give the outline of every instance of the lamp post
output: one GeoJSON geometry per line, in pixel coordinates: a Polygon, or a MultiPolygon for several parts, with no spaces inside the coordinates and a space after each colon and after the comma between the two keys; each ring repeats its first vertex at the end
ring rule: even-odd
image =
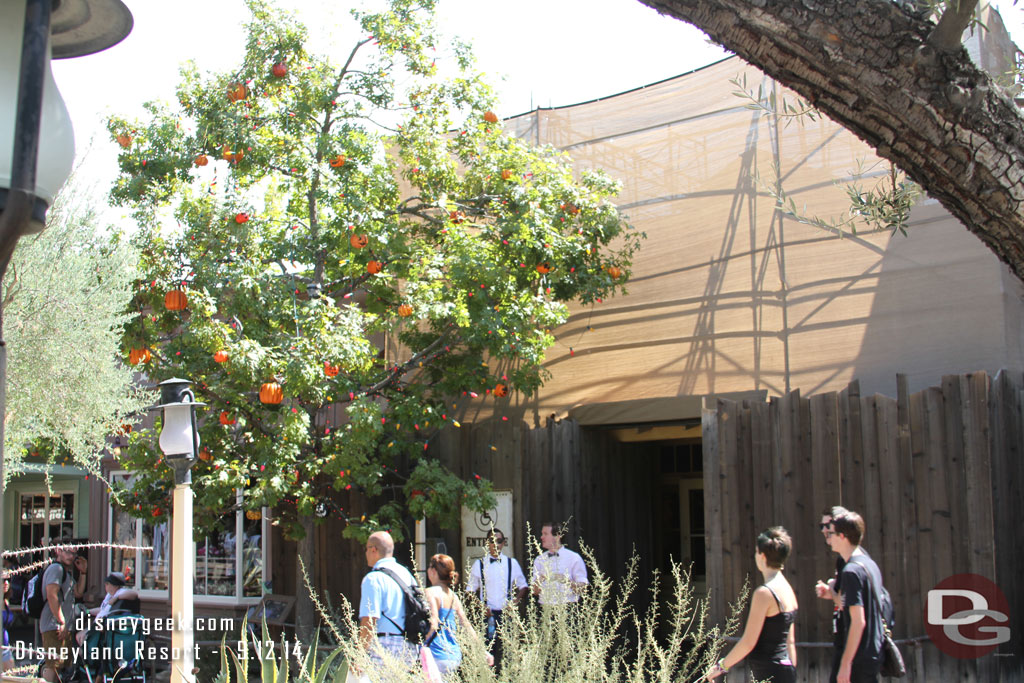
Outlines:
{"type": "MultiPolygon", "coordinates": [[[[98,52],[118,43],[131,32],[133,17],[121,0],[0,0],[0,284],[19,238],[24,235],[42,230],[47,207],[70,173],[74,157],[74,139],[69,115],[53,80],[50,65],[51,58],[72,58],[98,52]]],[[[6,346],[2,337],[2,313],[0,309],[0,483],[3,479],[3,429],[6,400],[6,346]]],[[[3,517],[0,513],[0,545],[2,549],[3,517]]]]}
{"type": "Polygon", "coordinates": [[[199,439],[195,409],[206,405],[196,401],[188,380],[173,378],[160,382],[161,404],[152,408],[163,410],[163,420],[158,445],[174,472],[172,519],[171,615],[173,619],[171,677],[172,683],[194,682],[193,575],[195,563],[193,537],[193,494],[191,488],[191,470],[199,452],[199,439]]]}

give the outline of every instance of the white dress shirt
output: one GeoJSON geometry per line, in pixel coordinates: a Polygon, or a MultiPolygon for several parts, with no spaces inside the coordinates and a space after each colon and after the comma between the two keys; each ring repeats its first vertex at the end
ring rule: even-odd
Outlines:
{"type": "Polygon", "coordinates": [[[467,591],[480,596],[482,586],[486,595],[485,600],[488,608],[494,611],[503,610],[509,598],[508,592],[516,593],[519,589],[527,588],[525,576],[518,561],[501,553],[497,558],[488,554],[471,564],[470,576],[467,591]],[[483,567],[483,575],[481,578],[481,567],[483,567]]]}
{"type": "Polygon", "coordinates": [[[561,604],[578,601],[579,596],[572,588],[572,583],[589,584],[585,563],[579,554],[563,546],[556,551],[542,553],[535,559],[533,569],[533,581],[540,585],[539,601],[541,605],[561,604]]]}

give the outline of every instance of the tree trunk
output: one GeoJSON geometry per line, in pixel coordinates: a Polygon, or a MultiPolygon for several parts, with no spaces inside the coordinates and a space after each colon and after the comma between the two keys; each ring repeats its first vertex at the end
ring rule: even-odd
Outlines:
{"type": "Polygon", "coordinates": [[[963,47],[947,53],[928,43],[934,24],[917,17],[890,0],[860,0],[851,3],[832,0],[640,0],[646,5],[699,27],[711,37],[795,92],[872,146],[880,156],[890,160],[940,202],[1004,261],[1018,278],[1024,279],[1024,218],[1020,210],[1024,195],[1024,119],[1013,99],[972,63],[963,47]]]}
{"type": "Polygon", "coordinates": [[[303,564],[313,590],[318,589],[315,555],[315,543],[316,525],[312,518],[305,518],[302,523],[305,534],[303,538],[297,542],[297,567],[296,574],[297,578],[296,595],[296,635],[302,643],[312,643],[312,636],[320,621],[309,590],[305,585],[303,579],[303,564]]]}

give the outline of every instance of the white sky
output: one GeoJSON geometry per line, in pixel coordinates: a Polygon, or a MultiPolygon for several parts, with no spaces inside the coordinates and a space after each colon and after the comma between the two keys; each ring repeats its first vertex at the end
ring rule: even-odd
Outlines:
{"type": "MultiPolygon", "coordinates": [[[[494,0],[439,0],[439,23],[445,33],[473,41],[479,64],[499,93],[498,114],[503,117],[526,112],[537,106],[560,106],[602,97],[678,75],[720,59],[726,53],[707,43],[704,34],[683,22],[660,15],[635,0],[522,0],[498,3],[494,0]]],[[[232,68],[243,50],[243,22],[247,16],[242,0],[124,0],[134,14],[135,27],[125,41],[104,52],[82,58],[54,61],[55,77],[73,118],[80,153],[103,127],[103,118],[112,113],[133,116],[141,113],[141,104],[148,100],[172,98],[179,64],[193,58],[204,71],[232,68]]],[[[308,26],[326,26],[325,13],[344,18],[353,3],[343,0],[277,0],[280,5],[298,7],[308,26]]],[[[995,0],[1012,35],[1024,41],[1024,5],[1015,7],[1012,0],[995,0]]],[[[89,168],[107,165],[113,172],[114,143],[102,136],[89,168]]],[[[340,48],[351,44],[352,33],[329,36],[340,48]]]]}
{"type": "MultiPolygon", "coordinates": [[[[500,4],[491,0],[440,0],[438,21],[444,32],[473,42],[480,66],[500,94],[499,116],[508,116],[528,111],[531,107],[569,104],[608,95],[676,75],[721,58],[726,53],[708,44],[702,32],[679,21],[662,16],[634,0],[525,0],[500,4]]],[[[236,64],[243,48],[243,21],[247,16],[242,0],[125,0],[135,18],[135,28],[123,42],[102,53],[81,58],[54,61],[55,78],[72,115],[80,142],[88,139],[106,113],[137,113],[142,102],[156,98],[171,99],[179,65],[191,57],[205,70],[223,70],[236,64]]],[[[284,6],[298,6],[307,25],[322,24],[328,3],[321,0],[278,0],[284,6]]],[[[340,49],[351,44],[354,33],[333,36],[340,49]]],[[[347,10],[333,10],[340,20],[346,18],[347,10]]],[[[350,7],[352,2],[335,2],[337,6],[350,7]]]]}

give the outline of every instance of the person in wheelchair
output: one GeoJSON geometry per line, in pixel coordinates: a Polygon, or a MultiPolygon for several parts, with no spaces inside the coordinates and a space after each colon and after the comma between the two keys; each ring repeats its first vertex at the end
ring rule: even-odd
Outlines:
{"type": "Polygon", "coordinates": [[[140,600],[139,593],[135,590],[127,587],[124,575],[119,572],[113,572],[107,576],[104,582],[105,596],[100,605],[87,611],[90,617],[90,628],[78,631],[76,638],[79,645],[84,643],[92,631],[92,626],[96,620],[124,614],[138,614],[140,610],[140,600]]]}
{"type": "Polygon", "coordinates": [[[116,681],[123,683],[130,681],[145,683],[146,679],[143,663],[137,656],[137,644],[145,639],[145,630],[141,628],[140,599],[138,592],[127,587],[124,575],[116,571],[107,576],[104,582],[105,596],[100,605],[82,613],[77,621],[81,623],[88,620],[88,627],[80,630],[75,635],[80,650],[71,670],[61,680],[89,683],[116,681]]]}

